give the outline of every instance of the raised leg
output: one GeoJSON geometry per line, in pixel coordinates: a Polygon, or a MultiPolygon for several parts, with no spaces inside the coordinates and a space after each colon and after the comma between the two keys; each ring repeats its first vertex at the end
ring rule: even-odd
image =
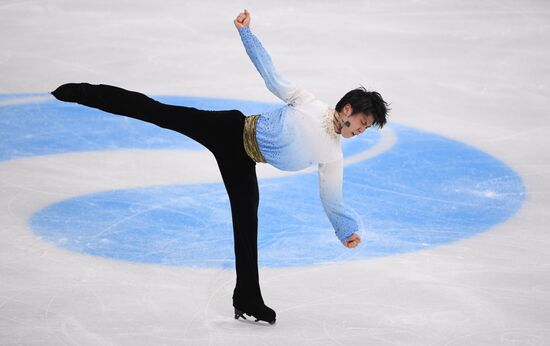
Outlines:
{"type": "Polygon", "coordinates": [[[52,94],[61,101],[77,103],[113,114],[122,115],[151,123],[161,127],[179,132],[197,141],[213,152],[219,149],[224,149],[225,139],[228,135],[235,136],[238,140],[242,135],[242,126],[239,131],[239,127],[244,121],[244,115],[237,110],[221,111],[209,111],[188,107],[163,104],[141,93],[103,84],[97,85],[86,83],[68,83],[57,88],[52,94]]]}

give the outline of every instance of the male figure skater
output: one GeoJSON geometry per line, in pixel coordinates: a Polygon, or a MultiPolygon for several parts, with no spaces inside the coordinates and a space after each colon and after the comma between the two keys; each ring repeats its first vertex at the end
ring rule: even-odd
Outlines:
{"type": "Polygon", "coordinates": [[[352,209],[344,205],[342,197],[343,171],[343,158],[340,142],[341,137],[348,138],[359,135],[372,126],[382,128],[386,122],[387,104],[378,93],[360,88],[348,92],[333,108],[319,100],[311,93],[288,82],[277,73],[269,55],[255,35],[250,30],[250,13],[245,9],[234,21],[247,53],[265,82],[268,89],[286,104],[277,110],[247,117],[237,110],[209,111],[187,107],[163,104],[140,93],[102,84],[74,83],[64,84],[51,93],[61,101],[74,102],[111,113],[130,117],[144,121],[184,134],[206,147],[215,156],[230,201],[233,225],[236,271],[236,284],[233,295],[233,304],[236,319],[245,318],[245,314],[272,324],[276,321],[276,312],[264,304],[259,285],[257,239],[259,193],[255,167],[258,162],[268,163],[282,170],[290,171],[303,169],[314,163],[318,164],[319,173],[320,195],[324,209],[341,243],[350,249],[356,247],[361,241],[358,231],[359,223],[352,209]]]}

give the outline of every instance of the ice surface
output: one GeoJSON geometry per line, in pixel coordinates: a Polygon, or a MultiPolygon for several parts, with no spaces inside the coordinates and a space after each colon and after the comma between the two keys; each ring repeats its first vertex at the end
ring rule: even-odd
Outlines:
{"type": "MultiPolygon", "coordinates": [[[[0,107],[13,107],[13,93],[25,107],[39,108],[44,100],[41,96],[63,82],[82,81],[113,84],[151,94],[233,98],[275,103],[246,56],[231,21],[245,5],[253,13],[253,29],[271,53],[282,74],[333,104],[346,91],[360,84],[379,90],[393,105],[390,121],[437,133],[475,147],[501,160],[520,176],[527,192],[524,204],[514,217],[475,237],[431,249],[375,259],[290,268],[266,268],[260,273],[265,300],[278,311],[278,324],[267,328],[232,320],[230,301],[234,278],[233,271],[131,263],[81,254],[41,240],[33,234],[28,222],[33,213],[43,207],[76,196],[109,190],[202,181],[219,182],[212,158],[194,150],[129,151],[74,153],[0,161],[0,343],[8,345],[131,345],[232,344],[315,345],[545,345],[550,343],[550,263],[548,231],[550,202],[549,98],[550,4],[545,1],[495,1],[469,2],[435,1],[264,2],[260,4],[235,1],[167,1],[160,3],[127,0],[113,2],[35,1],[1,1],[0,6],[1,63],[0,107]],[[128,170],[143,172],[129,178],[128,170]],[[193,168],[183,164],[193,159],[193,168]]],[[[458,181],[448,189],[490,200],[498,198],[499,179],[468,190],[458,181]]],[[[410,165],[431,163],[412,152],[408,158],[410,165]]],[[[405,204],[407,212],[413,216],[415,205],[405,204]]],[[[2,124],[0,143],[7,138],[2,124]]],[[[476,163],[455,159],[468,167],[476,163]]],[[[384,175],[377,177],[380,184],[386,182],[384,175]]],[[[302,252],[310,251],[305,241],[302,252]]]]}

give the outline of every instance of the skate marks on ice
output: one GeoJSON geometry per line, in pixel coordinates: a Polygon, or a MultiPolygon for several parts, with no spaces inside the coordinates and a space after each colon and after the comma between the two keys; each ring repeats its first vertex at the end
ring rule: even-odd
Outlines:
{"type": "MultiPolygon", "coordinates": [[[[227,198],[213,159],[196,144],[182,136],[135,120],[112,116],[92,109],[54,102],[0,108],[13,116],[3,119],[15,134],[5,142],[4,158],[70,152],[63,154],[42,156],[6,161],[8,165],[20,165],[12,169],[35,172],[43,166],[53,170],[50,176],[54,182],[64,179],[82,181],[77,191],[70,192],[62,184],[59,195],[38,205],[30,221],[34,232],[54,244],[74,251],[135,262],[197,267],[232,268],[231,220],[227,198]],[[38,118],[34,133],[16,129],[29,118],[38,118]],[[98,177],[108,178],[101,186],[89,186],[98,177]],[[71,177],[57,167],[77,168],[71,177]],[[42,146],[46,139],[50,145],[42,146]]],[[[261,198],[260,207],[260,262],[264,267],[297,266],[339,261],[357,260],[422,249],[451,242],[485,230],[513,215],[523,202],[524,190],[521,180],[510,168],[490,156],[464,144],[412,128],[396,125],[382,132],[368,131],[365,135],[343,142],[346,159],[346,180],[344,187],[346,203],[354,207],[366,222],[366,245],[352,253],[335,245],[336,238],[318,200],[317,176],[314,167],[294,175],[259,165],[261,198]],[[310,243],[313,250],[305,254],[297,244],[310,243]]],[[[167,101],[210,109],[238,108],[249,114],[277,106],[236,100],[171,98],[167,101]]]]}

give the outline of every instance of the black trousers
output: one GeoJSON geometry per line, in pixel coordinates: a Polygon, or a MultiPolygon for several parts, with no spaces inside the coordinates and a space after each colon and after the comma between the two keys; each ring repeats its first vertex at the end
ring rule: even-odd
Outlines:
{"type": "Polygon", "coordinates": [[[75,102],[111,113],[125,116],[148,122],[164,128],[179,132],[195,140],[212,152],[217,162],[230,202],[232,216],[237,279],[233,297],[233,305],[242,309],[258,307],[264,305],[259,286],[257,240],[259,193],[255,166],[257,165],[245,152],[243,141],[244,116],[239,110],[217,111],[207,111],[187,107],[163,104],[142,94],[107,85],[93,85],[86,83],[67,84],[54,91],[53,95],[62,100],[75,102]]]}

